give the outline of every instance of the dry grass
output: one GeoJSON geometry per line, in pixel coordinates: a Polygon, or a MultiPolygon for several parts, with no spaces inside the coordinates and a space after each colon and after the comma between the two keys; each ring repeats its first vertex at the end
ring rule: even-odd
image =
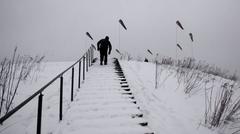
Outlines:
{"type": "MultiPolygon", "coordinates": [[[[222,126],[231,122],[239,121],[240,117],[240,97],[238,96],[237,95],[237,90],[235,87],[235,83],[233,82],[225,82],[219,88],[215,88],[214,90],[214,86],[210,86],[210,88],[207,88],[207,86],[205,86],[205,125],[206,125],[211,128],[213,127],[217,127],[222,126]]],[[[208,82],[210,81],[206,82],[206,85],[210,83],[208,82]]],[[[215,84],[213,83],[212,83],[213,85],[215,84]]]]}
{"type": "Polygon", "coordinates": [[[38,67],[44,58],[44,56],[41,57],[37,56],[33,58],[34,57],[28,56],[22,56],[17,54],[17,46],[14,50],[13,56],[10,59],[6,58],[1,62],[0,67],[0,116],[2,116],[10,111],[12,107],[13,101],[15,97],[20,83],[23,81],[27,80],[33,70],[38,67]]]}

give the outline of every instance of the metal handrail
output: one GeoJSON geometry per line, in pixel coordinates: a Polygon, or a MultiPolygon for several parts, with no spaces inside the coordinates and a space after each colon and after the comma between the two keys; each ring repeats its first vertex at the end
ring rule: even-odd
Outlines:
{"type": "MultiPolygon", "coordinates": [[[[7,113],[7,114],[0,118],[0,124],[1,124],[15,113],[28,103],[34,98],[38,95],[39,95],[39,100],[42,101],[42,93],[45,89],[59,78],[61,78],[61,85],[64,83],[62,83],[63,79],[63,74],[65,73],[72,68],[72,83],[74,82],[73,77],[74,79],[74,67],[78,62],[79,64],[79,72],[81,72],[81,60],[83,60],[84,61],[83,64],[84,68],[86,66],[91,66],[91,64],[84,64],[85,62],[84,60],[88,60],[92,61],[93,60],[94,46],[95,45],[91,45],[91,46],[83,56],[73,64],[62,72],[55,77],[41,88],[25,100],[13,109],[7,113]]],[[[38,109],[42,110],[42,103],[40,103],[38,109]]],[[[80,76],[77,78],[79,78],[78,82],[82,81],[81,80],[80,76]]],[[[39,134],[41,133],[40,129],[39,132],[37,129],[37,134],[39,134]]],[[[61,102],[61,97],[60,99],[60,104],[61,102]]],[[[82,71],[85,72],[85,69],[82,71]]],[[[72,101],[73,101],[72,97],[71,100],[72,101]]],[[[41,115],[41,111],[37,111],[40,112],[41,115]]],[[[41,126],[41,124],[38,124],[39,125],[41,126]]],[[[78,74],[81,75],[81,73],[78,74]]],[[[85,73],[82,74],[85,75],[85,73]]],[[[60,119],[61,121],[61,116],[60,119]]],[[[85,77],[84,75],[83,77],[85,77]]],[[[71,85],[73,86],[73,84],[71,85]]],[[[59,87],[61,88],[61,86],[59,87]]],[[[71,88],[73,89],[73,87],[71,88]]],[[[61,103],[60,105],[62,105],[61,103]]],[[[41,120],[41,116],[40,119],[41,120]]],[[[41,123],[41,121],[39,122],[41,123]]],[[[80,86],[79,87],[80,89],[80,86]]]]}

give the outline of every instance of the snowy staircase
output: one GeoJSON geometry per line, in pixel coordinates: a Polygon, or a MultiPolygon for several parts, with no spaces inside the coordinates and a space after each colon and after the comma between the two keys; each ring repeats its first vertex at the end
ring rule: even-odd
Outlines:
{"type": "Polygon", "coordinates": [[[84,83],[81,88],[76,91],[78,91],[76,95],[75,100],[65,114],[63,121],[57,131],[58,134],[118,134],[154,134],[148,126],[148,122],[144,118],[139,106],[138,106],[133,94],[130,89],[126,79],[119,63],[116,58],[113,63],[113,64],[102,66],[95,64],[88,73],[88,74],[84,83]]]}

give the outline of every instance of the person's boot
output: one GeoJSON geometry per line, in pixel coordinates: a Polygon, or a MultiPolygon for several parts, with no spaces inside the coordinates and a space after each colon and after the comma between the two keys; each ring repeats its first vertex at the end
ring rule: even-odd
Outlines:
{"type": "Polygon", "coordinates": [[[100,65],[103,65],[102,61],[101,63],[100,61],[100,65]]]}

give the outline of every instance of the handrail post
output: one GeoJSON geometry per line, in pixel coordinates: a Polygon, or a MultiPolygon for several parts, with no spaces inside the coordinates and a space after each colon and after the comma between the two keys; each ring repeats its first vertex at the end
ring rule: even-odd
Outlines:
{"type": "Polygon", "coordinates": [[[94,59],[94,47],[93,49],[93,61],[94,59]]]}
{"type": "Polygon", "coordinates": [[[79,69],[78,82],[78,88],[80,88],[81,78],[81,59],[79,62],[79,69]]]}
{"type": "Polygon", "coordinates": [[[62,118],[62,108],[63,104],[62,106],[63,98],[63,76],[61,76],[60,79],[60,101],[59,105],[60,103],[59,108],[59,119],[61,122],[62,118]]]}
{"type": "Polygon", "coordinates": [[[74,66],[72,69],[72,77],[71,90],[71,101],[73,101],[73,94],[74,90],[73,92],[74,88],[74,66]]]}
{"type": "Polygon", "coordinates": [[[155,65],[156,63],[155,67],[156,65],[155,70],[155,89],[157,89],[158,85],[158,64],[157,59],[155,65]]]}
{"type": "Polygon", "coordinates": [[[90,57],[89,48],[87,52],[88,54],[88,65],[90,68],[90,57]]]}
{"type": "Polygon", "coordinates": [[[91,48],[91,65],[92,67],[93,55],[93,47],[91,46],[90,50],[91,48]]]}
{"type": "Polygon", "coordinates": [[[41,134],[41,129],[42,115],[42,103],[43,95],[41,92],[38,99],[38,106],[37,121],[37,132],[35,133],[40,134],[41,134]]]}
{"type": "Polygon", "coordinates": [[[90,62],[90,57],[89,48],[87,52],[88,54],[88,67],[90,63],[89,60],[90,62]]]}
{"type": "Polygon", "coordinates": [[[92,54],[91,56],[92,56],[91,60],[91,64],[92,66],[94,55],[94,51],[92,46],[91,50],[92,54]]]}
{"type": "Polygon", "coordinates": [[[89,68],[91,65],[91,48],[88,50],[89,54],[89,68]]]}
{"type": "Polygon", "coordinates": [[[83,61],[83,80],[85,80],[85,56],[84,54],[83,61]]]}
{"type": "Polygon", "coordinates": [[[88,52],[86,52],[86,72],[88,72],[88,52]]]}

